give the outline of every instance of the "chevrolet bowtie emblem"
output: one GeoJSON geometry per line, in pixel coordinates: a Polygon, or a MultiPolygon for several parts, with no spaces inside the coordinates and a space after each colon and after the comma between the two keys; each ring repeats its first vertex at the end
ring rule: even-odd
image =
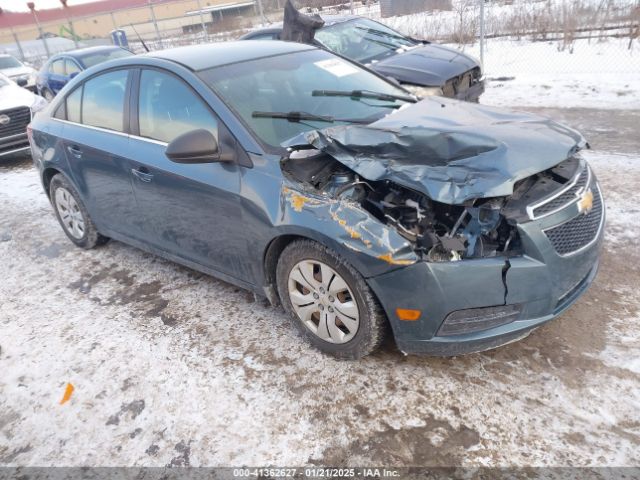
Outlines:
{"type": "Polygon", "coordinates": [[[6,125],[10,123],[11,119],[8,115],[3,114],[1,115],[0,116],[0,125],[6,125]]]}
{"type": "Polygon", "coordinates": [[[593,193],[589,188],[581,195],[578,204],[578,208],[581,213],[588,214],[591,210],[593,206],[593,193]]]}

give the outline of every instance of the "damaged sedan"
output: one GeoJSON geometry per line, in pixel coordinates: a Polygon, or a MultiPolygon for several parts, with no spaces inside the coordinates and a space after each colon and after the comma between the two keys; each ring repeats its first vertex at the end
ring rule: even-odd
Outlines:
{"type": "Polygon", "coordinates": [[[421,97],[436,95],[476,102],[484,91],[484,80],[479,62],[471,56],[454,48],[405,36],[376,21],[363,17],[344,15],[306,15],[296,10],[291,1],[285,3],[283,24],[266,27],[245,34],[241,40],[282,40],[313,44],[360,63],[380,74],[392,78],[414,94],[421,97]]]}
{"type": "Polygon", "coordinates": [[[45,112],[33,121],[30,136],[33,158],[56,215],[69,239],[81,248],[92,248],[114,238],[242,287],[282,305],[303,337],[322,351],[340,358],[358,358],[373,352],[390,333],[402,352],[453,355],[489,349],[518,339],[562,313],[583,294],[596,275],[604,222],[604,205],[597,179],[579,152],[588,145],[578,132],[545,118],[436,97],[421,100],[381,76],[322,49],[297,43],[245,41],[173,49],[112,61],[79,75],[65,87],[45,112]]]}

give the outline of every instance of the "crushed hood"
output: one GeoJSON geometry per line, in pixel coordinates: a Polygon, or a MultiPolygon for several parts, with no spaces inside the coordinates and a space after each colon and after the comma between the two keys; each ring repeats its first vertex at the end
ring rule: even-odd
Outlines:
{"type": "Polygon", "coordinates": [[[284,147],[295,149],[315,148],[331,156],[366,179],[372,181],[388,180],[423,193],[436,201],[451,204],[459,204],[471,199],[512,195],[515,182],[556,165],[587,144],[581,134],[570,128],[543,117],[521,112],[514,112],[438,97],[429,97],[367,125],[343,125],[305,132],[283,143],[284,147]]]}
{"type": "Polygon", "coordinates": [[[478,62],[472,57],[449,47],[435,44],[425,44],[425,45],[409,49],[369,65],[372,69],[381,74],[392,77],[403,83],[410,83],[423,86],[443,86],[447,80],[458,76],[474,68],[479,66],[478,62]]]}

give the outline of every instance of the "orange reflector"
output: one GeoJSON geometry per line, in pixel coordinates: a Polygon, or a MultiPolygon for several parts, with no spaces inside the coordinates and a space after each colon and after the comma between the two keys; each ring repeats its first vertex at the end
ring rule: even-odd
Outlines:
{"type": "Polygon", "coordinates": [[[405,321],[415,321],[419,319],[421,314],[420,310],[405,309],[397,308],[396,313],[399,319],[405,321]]]}

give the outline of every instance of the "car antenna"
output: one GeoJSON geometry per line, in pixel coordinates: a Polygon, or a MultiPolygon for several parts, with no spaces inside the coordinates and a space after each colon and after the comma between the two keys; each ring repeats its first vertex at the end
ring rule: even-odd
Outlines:
{"type": "Polygon", "coordinates": [[[148,54],[150,51],[149,49],[142,38],[133,25],[134,24],[130,24],[131,27],[137,36],[142,45],[148,54]]]}

